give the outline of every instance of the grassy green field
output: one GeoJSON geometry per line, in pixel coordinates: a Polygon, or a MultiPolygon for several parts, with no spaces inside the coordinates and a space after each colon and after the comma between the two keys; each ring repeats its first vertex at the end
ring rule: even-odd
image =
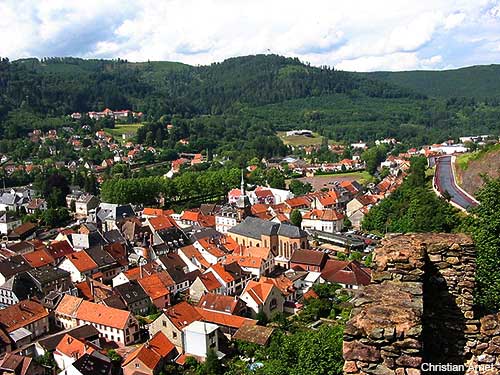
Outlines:
{"type": "Polygon", "coordinates": [[[286,136],[286,130],[277,132],[278,137],[282,140],[285,145],[300,146],[298,145],[306,146],[315,145],[319,145],[322,143],[323,137],[317,133],[313,133],[313,137],[299,136],[286,136]]]}
{"type": "Polygon", "coordinates": [[[375,178],[366,171],[357,171],[355,172],[336,173],[321,175],[317,175],[320,176],[332,177],[341,178],[346,178],[346,177],[357,181],[362,184],[367,184],[375,181],[375,178]]]}
{"type": "Polygon", "coordinates": [[[460,169],[464,171],[468,169],[469,164],[471,161],[480,159],[490,153],[495,152],[500,150],[500,144],[495,144],[497,145],[492,145],[484,149],[470,153],[467,153],[457,156],[456,160],[456,164],[460,169]]]}
{"type": "Polygon", "coordinates": [[[110,134],[112,136],[121,140],[122,140],[122,136],[123,134],[127,134],[129,133],[134,135],[134,137],[138,129],[144,124],[140,123],[136,123],[134,124],[116,124],[114,129],[106,128],[104,129],[106,133],[110,134]]]}

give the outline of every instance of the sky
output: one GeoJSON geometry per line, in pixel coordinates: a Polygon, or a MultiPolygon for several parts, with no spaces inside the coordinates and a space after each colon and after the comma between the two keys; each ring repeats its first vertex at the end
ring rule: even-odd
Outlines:
{"type": "Polygon", "coordinates": [[[366,1],[350,0],[129,0],[0,0],[0,56],[12,59],[31,57],[73,56],[87,58],[120,58],[132,61],[163,60],[184,62],[193,65],[203,65],[221,61],[229,57],[265,53],[296,57],[315,66],[326,65],[339,69],[353,71],[436,69],[448,69],[480,64],[500,63],[500,0],[370,0],[366,1]]]}

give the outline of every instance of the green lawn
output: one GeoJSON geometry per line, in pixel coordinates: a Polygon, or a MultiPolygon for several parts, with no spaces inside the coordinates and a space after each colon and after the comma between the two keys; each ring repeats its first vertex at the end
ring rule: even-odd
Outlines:
{"type": "Polygon", "coordinates": [[[140,123],[135,123],[133,124],[116,124],[114,129],[106,128],[104,129],[106,133],[107,133],[116,138],[120,138],[121,141],[121,139],[123,134],[127,134],[129,133],[134,135],[134,137],[138,129],[144,124],[140,123]]]}
{"type": "Polygon", "coordinates": [[[468,168],[468,164],[470,160],[475,158],[475,153],[467,153],[457,156],[456,160],[456,164],[461,170],[465,170],[468,168]]]}
{"type": "Polygon", "coordinates": [[[300,146],[298,145],[306,146],[315,145],[319,145],[322,143],[323,137],[317,133],[313,133],[313,137],[299,136],[286,136],[286,130],[277,132],[278,137],[282,140],[285,145],[300,146]]]}
{"type": "Polygon", "coordinates": [[[356,180],[360,183],[364,185],[365,185],[369,183],[375,182],[375,178],[366,171],[357,171],[355,172],[336,173],[321,175],[317,175],[320,176],[343,177],[348,177],[356,180]]]}

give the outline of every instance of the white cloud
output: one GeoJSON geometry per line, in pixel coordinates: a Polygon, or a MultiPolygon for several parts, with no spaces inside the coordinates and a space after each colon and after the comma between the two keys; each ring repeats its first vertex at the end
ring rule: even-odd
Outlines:
{"type": "MultiPolygon", "coordinates": [[[[432,1],[392,0],[379,1],[367,0],[313,0],[306,2],[299,0],[136,0],[132,1],[108,0],[1,0],[0,5],[0,33],[2,37],[0,56],[11,57],[67,55],[105,58],[120,57],[135,61],[156,60],[173,60],[193,64],[205,64],[235,56],[269,52],[298,57],[313,64],[334,65],[342,69],[371,70],[379,69],[388,70],[427,68],[434,69],[450,65],[459,66],[467,61],[466,54],[486,52],[486,44],[497,40],[500,33],[500,2],[487,0],[436,0],[432,1]]],[[[490,50],[475,59],[487,63],[500,56],[490,50]]]]}

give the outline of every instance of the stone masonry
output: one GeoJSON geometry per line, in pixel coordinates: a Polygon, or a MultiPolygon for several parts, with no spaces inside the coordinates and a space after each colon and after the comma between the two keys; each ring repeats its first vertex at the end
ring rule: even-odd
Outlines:
{"type": "MultiPolygon", "coordinates": [[[[353,302],[354,307],[350,319],[345,327],[343,352],[345,361],[344,370],[345,374],[406,375],[415,375],[423,373],[439,373],[423,371],[422,363],[457,365],[465,368],[468,364],[499,363],[500,343],[500,316],[485,317],[480,320],[475,318],[473,295],[475,267],[475,250],[470,238],[462,234],[409,234],[387,237],[375,252],[372,283],[358,292],[353,302]]],[[[468,370],[467,374],[477,374],[468,370]]],[[[464,374],[465,370],[455,372],[464,374]]]]}

